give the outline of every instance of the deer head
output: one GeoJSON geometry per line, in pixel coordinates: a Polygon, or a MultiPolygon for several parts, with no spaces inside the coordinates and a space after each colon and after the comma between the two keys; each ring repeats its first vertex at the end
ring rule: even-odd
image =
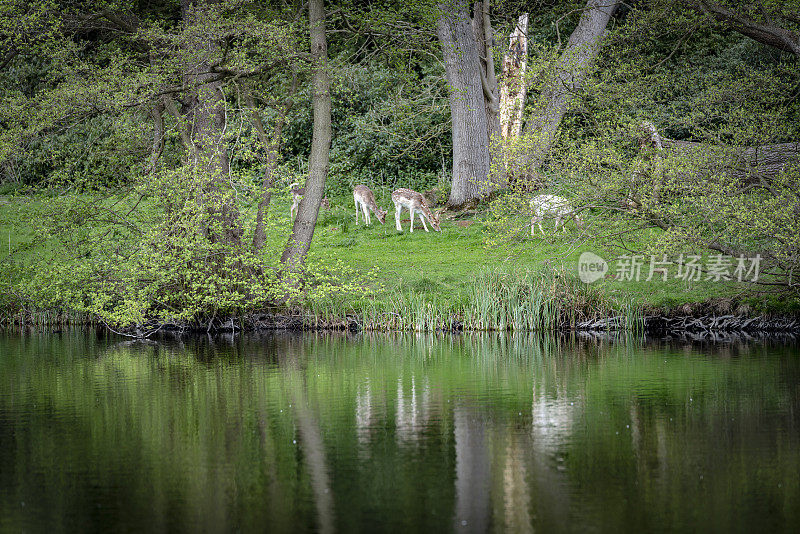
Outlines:
{"type": "Polygon", "coordinates": [[[440,219],[441,213],[444,208],[431,212],[431,216],[430,221],[433,228],[436,232],[441,232],[440,225],[440,219]]]}

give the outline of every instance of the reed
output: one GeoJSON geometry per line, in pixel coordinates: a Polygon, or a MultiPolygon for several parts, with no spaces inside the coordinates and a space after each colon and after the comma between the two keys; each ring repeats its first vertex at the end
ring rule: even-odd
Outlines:
{"type": "Polygon", "coordinates": [[[98,323],[95,317],[90,314],[71,310],[53,309],[41,309],[25,307],[20,307],[12,309],[4,309],[0,314],[0,327],[12,327],[16,326],[29,327],[39,327],[96,325],[98,323]]]}
{"type": "Polygon", "coordinates": [[[393,291],[355,311],[361,318],[364,329],[377,331],[410,330],[421,332],[462,329],[468,331],[550,331],[575,328],[579,322],[591,318],[620,316],[625,330],[642,331],[643,319],[640,307],[630,299],[618,307],[597,291],[563,272],[519,270],[507,271],[487,270],[480,273],[469,287],[449,298],[412,291],[393,291]]]}

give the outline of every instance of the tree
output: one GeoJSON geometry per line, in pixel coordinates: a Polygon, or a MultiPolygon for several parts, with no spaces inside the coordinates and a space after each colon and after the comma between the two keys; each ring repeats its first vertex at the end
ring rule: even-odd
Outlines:
{"type": "Polygon", "coordinates": [[[692,6],[663,2],[627,11],[625,24],[610,40],[594,83],[602,83],[603,92],[584,88],[582,106],[564,122],[571,126],[549,161],[557,187],[568,192],[601,223],[588,229],[587,238],[621,248],[625,253],[673,257],[708,254],[718,260],[717,268],[727,279],[739,280],[737,267],[758,265],[758,277],[742,277],[756,283],[748,287],[753,292],[773,291],[783,295],[798,295],[797,273],[800,268],[800,200],[798,184],[800,173],[800,118],[795,99],[800,64],[794,55],[775,53],[779,47],[766,48],[761,39],[750,39],[745,32],[719,31],[706,14],[692,6]]]}
{"type": "Polygon", "coordinates": [[[332,134],[331,129],[331,100],[328,70],[324,4],[323,0],[309,0],[309,17],[311,44],[311,52],[313,63],[313,111],[314,119],[312,144],[309,162],[309,175],[305,187],[305,194],[299,205],[292,232],[281,258],[285,270],[295,288],[300,282],[299,275],[312,241],[320,204],[323,197],[324,188],[329,166],[329,157],[332,134]]]}
{"type": "Polygon", "coordinates": [[[502,82],[500,92],[500,133],[503,139],[512,139],[517,137],[521,134],[525,100],[527,89],[526,77],[527,59],[527,49],[528,13],[519,16],[517,24],[509,37],[509,45],[503,61],[501,78],[502,82]]]}
{"type": "Polygon", "coordinates": [[[493,31],[490,19],[490,0],[475,2],[472,23],[477,45],[477,50],[479,58],[479,71],[480,75],[487,121],[487,133],[490,142],[500,136],[500,92],[498,80],[495,72],[494,55],[495,44],[493,31]]]}
{"type": "MultiPolygon", "coordinates": [[[[37,220],[37,228],[51,243],[53,270],[34,274],[22,292],[41,303],[59,294],[58,306],[89,312],[117,325],[149,321],[211,321],[271,302],[278,284],[267,260],[254,256],[242,242],[247,223],[240,213],[242,169],[231,165],[244,120],[235,105],[237,94],[246,93],[253,77],[275,85],[266,75],[279,80],[282,67],[301,72],[308,53],[298,51],[297,25],[285,9],[247,1],[183,0],[178,4],[137,4],[130,8],[92,0],[73,2],[63,10],[49,0],[2,14],[3,28],[25,27],[13,20],[25,21],[35,11],[38,20],[51,21],[11,40],[16,52],[7,67],[11,70],[42,63],[54,74],[39,73],[0,95],[5,100],[0,121],[12,119],[17,146],[58,137],[64,131],[88,132],[89,139],[113,137],[99,160],[108,167],[126,151],[131,153],[124,171],[112,188],[89,173],[58,169],[60,182],[92,192],[91,201],[66,194],[48,199],[37,220]]],[[[276,153],[267,142],[266,159],[274,165],[276,153]]],[[[71,154],[64,157],[69,162],[82,159],[71,154]]]]}
{"type": "Polygon", "coordinates": [[[184,25],[194,30],[189,32],[179,55],[183,76],[182,85],[188,89],[184,95],[184,107],[179,115],[171,97],[167,95],[167,108],[186,129],[180,133],[185,145],[187,164],[201,167],[201,172],[193,174],[204,182],[197,184],[198,205],[205,206],[209,216],[204,230],[212,242],[221,241],[233,246],[240,245],[242,230],[237,208],[226,193],[230,187],[227,179],[230,168],[224,133],[227,123],[227,114],[222,85],[223,77],[214,71],[214,62],[222,53],[219,35],[197,31],[209,20],[219,19],[220,0],[181,0],[181,12],[184,25]]]}
{"type": "Polygon", "coordinates": [[[490,169],[488,124],[476,38],[469,14],[469,4],[464,0],[447,0],[438,4],[437,34],[440,40],[449,90],[453,146],[452,186],[447,205],[451,208],[460,208],[468,202],[485,196],[491,190],[488,178],[490,169]]]}
{"type": "Polygon", "coordinates": [[[247,94],[245,98],[252,115],[257,135],[265,151],[261,198],[257,207],[256,220],[252,244],[253,251],[258,253],[263,249],[266,239],[264,224],[264,219],[271,200],[271,190],[273,186],[276,168],[280,154],[283,131],[286,124],[286,118],[293,104],[292,98],[297,88],[297,76],[295,72],[290,88],[283,105],[276,120],[272,136],[268,137],[254,99],[251,93],[247,94]]]}
{"type": "Polygon", "coordinates": [[[537,101],[535,108],[525,126],[524,167],[528,181],[536,181],[540,169],[556,137],[557,132],[572,97],[581,88],[584,81],[590,73],[594,61],[598,53],[606,27],[618,5],[618,0],[588,0],[576,28],[572,33],[565,49],[554,68],[554,72],[549,79],[537,101]]]}
{"type": "Polygon", "coordinates": [[[732,29],[752,39],[777,49],[790,52],[800,59],[800,33],[788,25],[800,25],[800,18],[798,14],[800,6],[797,2],[763,2],[753,3],[749,2],[744,5],[729,5],[699,0],[692,0],[688,5],[732,29]]]}

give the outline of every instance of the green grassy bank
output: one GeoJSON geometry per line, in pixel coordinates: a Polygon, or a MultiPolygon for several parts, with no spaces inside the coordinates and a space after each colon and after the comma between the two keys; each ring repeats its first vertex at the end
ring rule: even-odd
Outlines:
{"type": "MultiPolygon", "coordinates": [[[[383,226],[373,218],[372,226],[356,225],[351,198],[333,198],[331,210],[321,211],[309,259],[321,271],[342,272],[370,290],[358,293],[332,292],[307,300],[301,308],[290,312],[307,316],[309,324],[334,327],[349,318],[372,330],[426,330],[461,328],[468,330],[547,330],[570,326],[592,317],[623,316],[623,325],[635,330],[643,313],[670,313],[677,309],[699,309],[711,302],[719,313],[784,313],[791,310],[785,302],[745,297],[746,286],[737,282],[705,280],[687,281],[670,276],[665,282],[658,275],[648,281],[646,260],[638,280],[622,280],[610,275],[589,285],[578,280],[577,262],[581,252],[591,251],[611,262],[621,251],[612,244],[600,244],[584,237],[573,224],[565,232],[532,235],[521,218],[520,231],[514,240],[487,247],[488,215],[484,212],[441,221],[442,232],[425,232],[418,221],[413,233],[408,231],[407,211],[403,216],[403,233],[396,231],[392,211],[383,226]]],[[[34,214],[48,198],[7,196],[0,199],[0,238],[3,242],[4,272],[2,277],[5,293],[0,304],[0,320],[7,324],[23,320],[37,325],[91,320],[90,316],[26,302],[13,288],[26,269],[20,266],[35,264],[37,269],[48,269],[48,241],[34,242],[34,214]]],[[[273,201],[268,218],[267,257],[277,258],[290,232],[287,195],[280,195],[273,201]]],[[[379,204],[389,209],[388,191],[378,191],[379,204]]],[[[240,206],[253,222],[255,205],[240,206]]]]}

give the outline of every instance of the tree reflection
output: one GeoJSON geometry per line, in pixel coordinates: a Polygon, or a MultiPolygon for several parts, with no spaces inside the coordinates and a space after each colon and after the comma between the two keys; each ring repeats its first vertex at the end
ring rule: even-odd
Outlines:
{"type": "Polygon", "coordinates": [[[206,337],[163,339],[156,343],[120,343],[68,333],[60,337],[0,337],[0,530],[142,530],[349,531],[354,530],[459,531],[610,530],[739,530],[759,526],[778,532],[800,522],[800,363],[795,346],[737,342],[722,346],[583,336],[380,336],[272,335],[229,337],[220,342],[206,337]]]}

